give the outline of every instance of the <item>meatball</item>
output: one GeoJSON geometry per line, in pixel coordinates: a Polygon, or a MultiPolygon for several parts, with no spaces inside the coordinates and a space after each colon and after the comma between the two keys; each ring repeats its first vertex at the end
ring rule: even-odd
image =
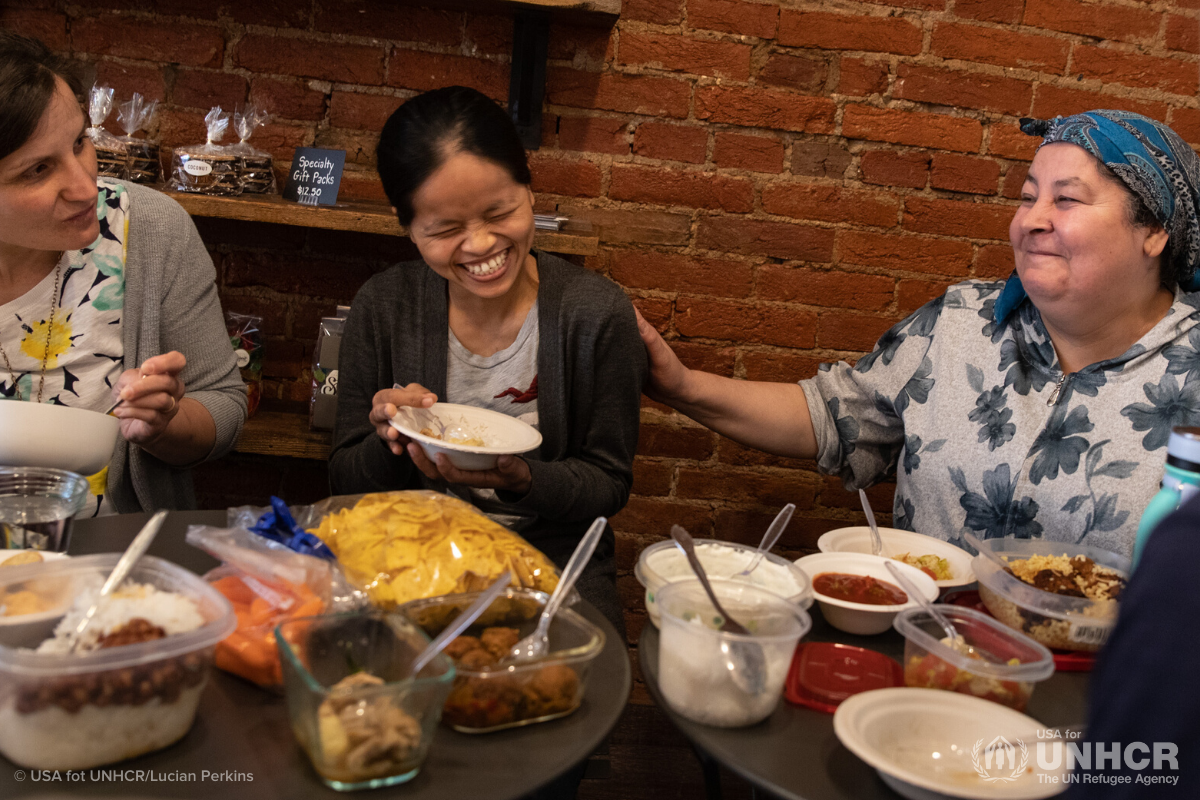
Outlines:
{"type": "Polygon", "coordinates": [[[517,629],[509,627],[488,627],[482,633],[480,639],[482,646],[492,653],[498,660],[507,656],[520,639],[520,635],[517,629]]]}
{"type": "Polygon", "coordinates": [[[476,637],[463,635],[456,638],[446,647],[444,652],[451,658],[457,662],[463,656],[470,651],[482,647],[480,640],[476,637]]]}

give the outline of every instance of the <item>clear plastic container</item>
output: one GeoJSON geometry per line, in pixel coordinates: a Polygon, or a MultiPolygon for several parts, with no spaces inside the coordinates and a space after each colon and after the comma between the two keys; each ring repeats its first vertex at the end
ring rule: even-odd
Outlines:
{"type": "Polygon", "coordinates": [[[76,592],[87,586],[100,586],[122,554],[110,553],[0,569],[0,596],[17,590],[48,594],[57,609],[26,624],[0,626],[0,754],[26,768],[48,770],[86,769],[130,758],[168,746],[183,737],[192,726],[199,699],[210,675],[214,646],[234,629],[236,622],[230,603],[198,576],[174,564],[151,556],[141,558],[128,580],[184,595],[195,602],[205,623],[196,630],[150,641],[71,655],[38,654],[33,649],[49,636],[76,592]]]}
{"type": "Polygon", "coordinates": [[[415,679],[409,676],[411,664],[430,641],[422,631],[398,613],[358,612],[290,620],[277,626],[275,636],[280,655],[291,726],[296,737],[325,783],[338,791],[377,788],[406,782],[416,776],[425,758],[455,673],[454,665],[443,653],[434,658],[415,679]],[[382,684],[334,687],[342,680],[365,674],[381,680],[382,684]]]}
{"type": "Polygon", "coordinates": [[[911,687],[949,690],[993,701],[1023,712],[1036,683],[1051,677],[1055,669],[1052,656],[1047,648],[978,611],[962,607],[938,606],[972,652],[952,647],[939,623],[925,609],[913,608],[900,613],[894,621],[895,630],[905,637],[904,673],[906,686],[911,687]]]}
{"type": "MultiPolygon", "coordinates": [[[[1116,623],[1118,600],[1096,600],[1061,595],[1039,589],[1015,577],[981,554],[974,558],[973,567],[978,581],[980,595],[989,612],[1006,625],[1020,631],[1048,648],[1094,652],[1104,644],[1116,623]]],[[[1012,561],[1039,555],[1088,556],[1098,565],[1113,569],[1125,576],[1130,575],[1130,559],[1099,548],[1052,541],[1005,538],[986,540],[983,544],[1005,559],[1012,561]]]]}
{"type": "Polygon", "coordinates": [[[65,552],[69,544],[73,518],[83,507],[87,500],[89,485],[85,478],[72,472],[44,467],[0,467],[0,548],[32,549],[57,552],[65,552]]]}
{"type": "MultiPolygon", "coordinates": [[[[795,603],[806,609],[812,605],[813,599],[811,580],[806,572],[782,557],[769,553],[750,576],[737,576],[754,558],[757,548],[724,541],[708,539],[695,539],[695,551],[710,578],[737,580],[770,591],[795,603]]],[[[635,575],[645,590],[645,605],[651,621],[657,627],[661,627],[658,594],[663,587],[671,582],[695,579],[685,557],[671,539],[651,545],[643,550],[635,567],[635,575]]]]}
{"type": "Polygon", "coordinates": [[[668,583],[658,596],[662,622],[659,649],[658,683],[664,699],[673,711],[695,722],[720,727],[740,727],[754,724],[768,717],[777,706],[798,640],[808,632],[812,623],[806,611],[795,603],[763,589],[748,584],[722,579],[710,580],[714,592],[727,613],[752,632],[748,635],[725,633],[717,629],[721,619],[698,580],[668,583]],[[761,647],[766,668],[762,691],[754,695],[744,690],[734,674],[739,661],[729,653],[732,647],[749,643],[761,647]]]}
{"type": "MultiPolygon", "coordinates": [[[[459,662],[453,688],[446,700],[442,719],[454,729],[466,733],[485,733],[553,720],[574,712],[583,701],[592,664],[605,645],[605,633],[572,609],[562,607],[552,620],[549,631],[549,653],[543,657],[510,665],[490,666],[459,662]]],[[[512,588],[495,600],[465,635],[479,638],[485,629],[495,627],[515,628],[519,639],[532,633],[548,598],[547,594],[527,589],[512,588]]],[[[401,607],[400,611],[431,636],[435,636],[480,594],[473,592],[412,601],[401,607]]]]}

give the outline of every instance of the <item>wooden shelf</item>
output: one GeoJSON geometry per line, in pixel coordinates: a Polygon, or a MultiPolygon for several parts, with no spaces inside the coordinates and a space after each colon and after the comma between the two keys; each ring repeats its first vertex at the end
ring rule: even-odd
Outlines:
{"type": "MultiPolygon", "coordinates": [[[[397,236],[408,236],[388,206],[379,203],[346,202],[330,207],[325,206],[311,207],[284,200],[276,195],[259,196],[223,197],[177,192],[169,192],[192,216],[217,218],[397,236]]],[[[537,231],[533,245],[544,251],[563,254],[594,255],[598,252],[598,236],[589,223],[574,220],[562,231],[537,231]]]]}
{"type": "Polygon", "coordinates": [[[331,448],[331,432],[310,430],[307,414],[287,411],[267,411],[260,409],[255,415],[246,421],[241,434],[234,448],[236,452],[264,455],[323,460],[328,460],[331,448]]]}
{"type": "MultiPolygon", "coordinates": [[[[438,4],[440,8],[502,14],[523,11],[546,11],[555,18],[579,24],[600,25],[608,26],[615,23],[621,12],[621,0],[442,0],[438,4]]],[[[399,0],[404,5],[429,5],[428,0],[399,0]]]]}

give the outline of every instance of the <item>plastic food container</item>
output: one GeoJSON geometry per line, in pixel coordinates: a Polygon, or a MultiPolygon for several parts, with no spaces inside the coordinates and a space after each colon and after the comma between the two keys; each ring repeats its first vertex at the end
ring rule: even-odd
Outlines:
{"type": "Polygon", "coordinates": [[[996,702],[1023,712],[1036,683],[1051,677],[1055,669],[1051,654],[1047,648],[978,611],[961,607],[943,606],[939,609],[950,620],[966,645],[979,652],[980,657],[974,657],[950,646],[944,631],[928,612],[918,608],[906,610],[897,616],[893,626],[906,640],[904,662],[905,684],[910,687],[949,690],[996,702]]]}
{"type": "MultiPolygon", "coordinates": [[[[751,563],[758,548],[711,539],[695,539],[695,551],[710,578],[735,580],[759,587],[792,601],[807,610],[813,602],[811,582],[807,574],[787,559],[768,553],[750,576],[734,577],[751,563]]],[[[658,594],[665,585],[677,581],[694,579],[694,575],[685,557],[671,539],[651,545],[643,550],[635,567],[635,575],[645,590],[645,605],[651,621],[657,627],[661,627],[658,594]]]]}
{"type": "Polygon", "coordinates": [[[673,711],[698,723],[721,727],[740,727],[754,724],[768,717],[778,704],[797,643],[812,627],[807,612],[797,604],[758,587],[722,579],[711,580],[712,587],[725,610],[752,633],[748,636],[717,631],[721,619],[698,580],[669,583],[659,595],[663,626],[659,648],[658,682],[664,698],[673,711]],[[765,665],[764,691],[751,695],[740,685],[734,672],[738,667],[738,660],[731,656],[731,648],[747,644],[761,647],[765,665]]]}
{"type": "Polygon", "coordinates": [[[80,587],[100,584],[116,565],[121,554],[111,553],[0,569],[0,595],[15,590],[48,593],[58,607],[51,617],[26,624],[0,626],[0,753],[14,763],[32,769],[54,770],[85,769],[127,759],[168,746],[183,737],[192,726],[201,693],[209,677],[214,646],[234,629],[236,622],[230,604],[197,575],[152,555],[141,558],[128,580],[185,595],[196,603],[206,624],[196,630],[151,641],[72,655],[41,655],[30,650],[46,639],[80,587]]]}
{"type": "MultiPolygon", "coordinates": [[[[891,560],[918,587],[931,602],[937,598],[939,590],[934,581],[923,571],[888,558],[867,553],[830,552],[811,555],[797,560],[796,564],[814,580],[823,573],[837,573],[866,576],[898,586],[895,580],[885,565],[891,560]]],[[[834,627],[845,632],[858,635],[872,635],[882,633],[891,627],[896,615],[906,608],[919,607],[917,602],[910,597],[905,604],[887,605],[875,605],[849,601],[820,594],[814,590],[814,595],[826,620],[834,627]]]]}
{"type": "MultiPolygon", "coordinates": [[[[445,703],[443,720],[454,729],[466,733],[485,733],[558,719],[575,711],[583,701],[592,664],[604,647],[605,633],[572,609],[562,607],[554,617],[549,630],[549,653],[543,657],[513,665],[472,668],[459,663],[453,687],[445,703]]],[[[520,638],[532,633],[548,598],[548,594],[526,589],[512,588],[496,599],[465,635],[478,637],[488,627],[508,627],[516,629],[520,638]]],[[[402,606],[399,610],[431,636],[435,636],[480,594],[473,592],[412,601],[402,606]]]]}
{"type": "Polygon", "coordinates": [[[326,785],[340,791],[375,788],[404,783],[417,775],[426,755],[455,673],[453,663],[441,653],[414,678],[409,675],[411,664],[429,642],[423,632],[400,614],[374,611],[300,618],[283,622],[275,629],[292,731],[326,785]],[[375,685],[353,683],[365,674],[381,680],[375,685]],[[350,677],[350,684],[337,685],[350,677]]]}
{"type": "Polygon", "coordinates": [[[795,653],[785,686],[785,698],[790,702],[833,714],[840,703],[852,695],[871,690],[900,686],[904,684],[903,668],[894,659],[872,650],[838,643],[809,641],[801,643],[795,653]]]}
{"type": "MultiPolygon", "coordinates": [[[[1095,652],[1106,642],[1116,622],[1118,602],[1114,600],[1096,600],[1061,595],[1039,589],[1006,572],[983,554],[974,559],[973,565],[979,584],[979,593],[989,612],[1006,625],[1022,632],[1049,648],[1095,652]]],[[[1098,548],[1053,541],[1005,538],[987,540],[983,543],[1006,560],[1019,560],[1035,555],[1086,555],[1098,565],[1111,568],[1127,577],[1131,570],[1130,559],[1098,548]]]]}
{"type": "Polygon", "coordinates": [[[89,485],[85,478],[72,472],[46,467],[0,467],[0,547],[64,552],[68,546],[74,517],[86,503],[89,485]]]}

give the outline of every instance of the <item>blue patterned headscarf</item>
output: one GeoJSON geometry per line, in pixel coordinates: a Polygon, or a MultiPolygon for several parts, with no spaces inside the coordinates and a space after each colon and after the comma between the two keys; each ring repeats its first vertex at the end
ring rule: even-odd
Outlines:
{"type": "MultiPolygon", "coordinates": [[[[1102,162],[1144,203],[1168,234],[1170,249],[1169,270],[1184,291],[1200,290],[1200,158],[1174,131],[1164,124],[1136,113],[1114,110],[1093,110],[1085,113],[1045,120],[1022,118],[1021,131],[1043,138],[1040,146],[1056,142],[1066,142],[1078,145],[1102,162]]],[[[1009,281],[995,307],[995,318],[1001,321],[1027,297],[1015,274],[1009,281]]]]}

